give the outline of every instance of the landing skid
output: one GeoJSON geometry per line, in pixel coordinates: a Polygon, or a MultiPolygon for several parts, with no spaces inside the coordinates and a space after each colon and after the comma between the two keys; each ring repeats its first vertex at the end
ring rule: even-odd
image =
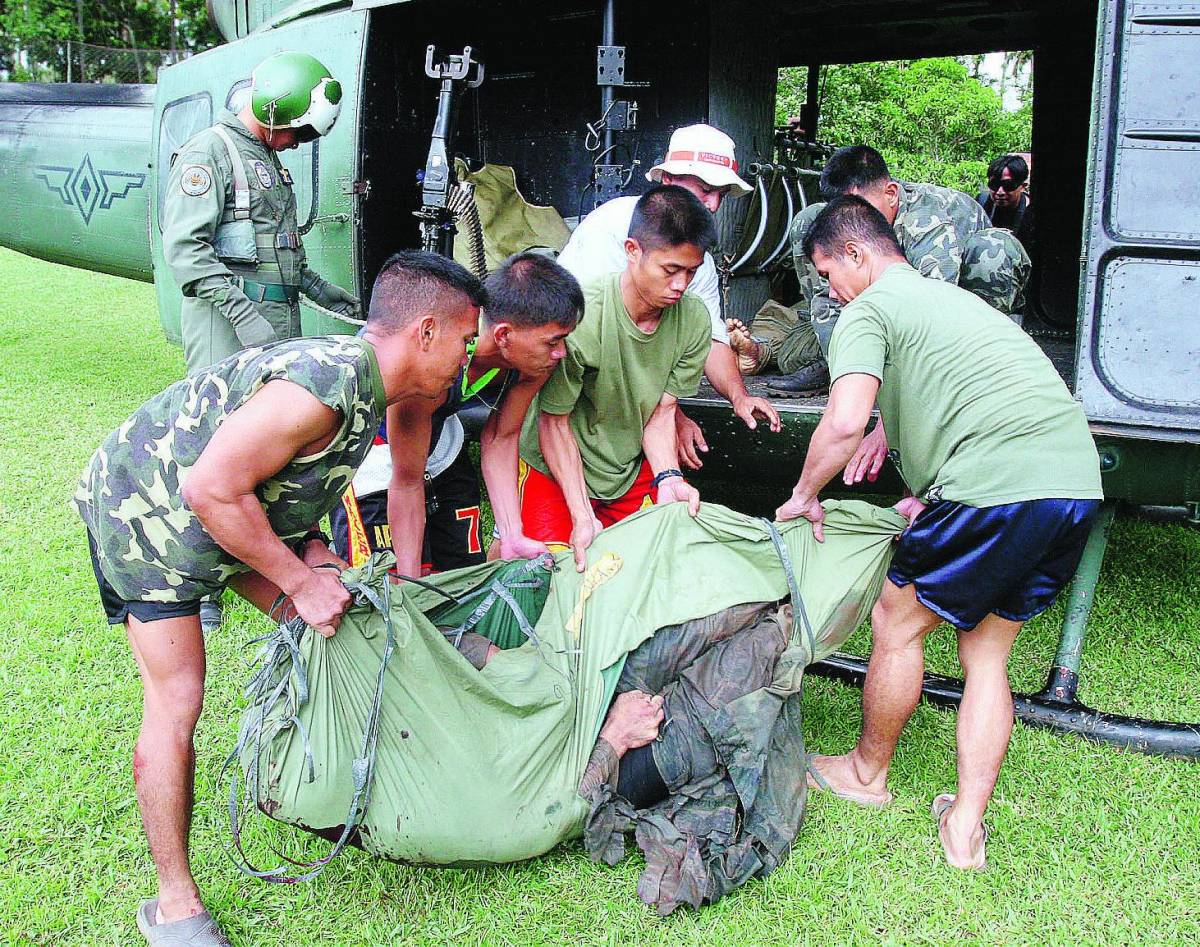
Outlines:
{"type": "MultiPolygon", "coordinates": [[[[1080,661],[1095,590],[1116,507],[1113,503],[1105,504],[1091,532],[1069,594],[1059,645],[1045,688],[1036,694],[1014,695],[1015,718],[1026,724],[1074,734],[1096,742],[1105,742],[1149,754],[1200,760],[1200,724],[1157,721],[1111,714],[1088,707],[1078,699],[1080,661]]],[[[859,687],[864,684],[867,660],[838,653],[812,666],[810,672],[859,687]]],[[[962,698],[963,682],[956,678],[926,672],[922,690],[923,697],[934,706],[957,707],[962,698]]]]}

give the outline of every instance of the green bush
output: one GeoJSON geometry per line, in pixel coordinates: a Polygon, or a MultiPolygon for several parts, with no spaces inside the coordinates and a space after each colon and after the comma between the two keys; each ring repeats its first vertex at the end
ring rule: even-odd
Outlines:
{"type": "MultiPolygon", "coordinates": [[[[999,92],[972,76],[965,65],[952,57],[930,59],[893,61],[827,66],[823,72],[818,140],[837,146],[866,143],[880,150],[896,178],[958,188],[974,195],[984,182],[987,163],[999,154],[1030,149],[1032,110],[1028,96],[1019,110],[1005,111],[999,92]]],[[[798,114],[805,97],[806,68],[802,67],[781,69],[776,104],[776,121],[781,125],[789,116],[798,114]]]]}

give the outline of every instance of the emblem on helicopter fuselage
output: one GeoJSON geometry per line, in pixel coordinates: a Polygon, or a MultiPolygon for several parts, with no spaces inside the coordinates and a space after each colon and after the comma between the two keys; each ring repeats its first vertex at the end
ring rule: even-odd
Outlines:
{"type": "Polygon", "coordinates": [[[126,198],[130,191],[143,188],[147,174],[94,168],[89,155],[85,153],[77,167],[45,165],[36,166],[34,176],[43,181],[50,190],[58,194],[64,204],[75,207],[87,225],[97,210],[108,210],[115,200],[126,198]]]}

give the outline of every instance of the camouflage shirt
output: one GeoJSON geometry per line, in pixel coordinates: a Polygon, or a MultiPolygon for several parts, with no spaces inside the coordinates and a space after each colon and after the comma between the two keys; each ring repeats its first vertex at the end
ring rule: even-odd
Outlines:
{"type": "Polygon", "coordinates": [[[243,351],[173,385],[147,401],[102,442],[85,469],[73,500],[96,544],[102,574],[122,598],[129,600],[174,602],[194,600],[221,589],[232,576],[250,570],[218,545],[183,499],[181,490],[190,470],[223,421],[270,381],[283,379],[299,385],[343,417],[328,447],[310,456],[294,458],[276,474],[259,484],[256,492],[273,531],[284,541],[299,538],[337,504],[373,441],[386,407],[383,384],[373,349],[364,339],[344,336],[288,340],[243,351]]]}
{"type": "MultiPolygon", "coordinates": [[[[963,260],[963,247],[972,234],[990,227],[990,222],[978,203],[963,192],[937,185],[901,183],[899,206],[894,225],[895,234],[909,262],[924,276],[958,284],[963,260]]],[[[792,224],[790,237],[795,268],[800,285],[802,305],[818,310],[830,307],[827,286],[803,252],[802,245],[811,223],[824,207],[824,203],[812,204],[797,215],[792,224]]]]}

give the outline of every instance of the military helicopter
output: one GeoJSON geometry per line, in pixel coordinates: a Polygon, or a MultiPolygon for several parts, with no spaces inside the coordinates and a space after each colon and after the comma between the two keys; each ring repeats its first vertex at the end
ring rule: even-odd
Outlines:
{"type": "MultiPolygon", "coordinates": [[[[345,89],[343,115],[329,136],[282,155],[295,183],[309,262],[323,275],[364,295],[379,264],[394,250],[426,241],[446,250],[454,223],[449,182],[434,171],[456,156],[513,167],[529,201],[553,207],[569,221],[607,198],[646,187],[642,172],[664,150],[672,128],[706,120],[733,136],[756,195],[724,206],[720,214],[729,313],[748,317],[770,295],[772,277],[787,267],[786,222],[811,196],[822,64],[1034,48],[1034,115],[1037,205],[1035,301],[1037,336],[1086,410],[1101,457],[1108,504],[1077,573],[1058,651],[1043,692],[1016,697],[1018,718],[1151,752],[1200,757],[1200,725],[1148,721],[1092,711],[1077,699],[1079,665],[1090,605],[1116,503],[1184,505],[1200,525],[1200,108],[1199,1],[1145,6],[1113,0],[1012,0],[1002,11],[986,0],[880,2],[876,0],[680,0],[665,6],[614,0],[523,0],[485,5],[457,0],[209,0],[209,13],[226,43],[161,71],[156,85],[0,85],[0,243],[33,256],[155,283],[163,330],[177,341],[180,294],[162,260],[160,212],[171,152],[228,108],[237,111],[254,65],[274,52],[296,48],[318,55],[345,89]],[[808,65],[808,96],[796,132],[772,128],[778,68],[808,65]]],[[[781,400],[785,432],[773,438],[747,431],[710,391],[686,405],[712,446],[699,481],[705,497],[765,513],[787,492],[824,404],[823,398],[781,400]]],[[[962,682],[928,675],[924,694],[936,703],[957,704],[962,682]]],[[[861,683],[866,663],[837,655],[818,672],[861,683]]],[[[309,334],[348,329],[320,312],[304,310],[304,329],[309,334]]],[[[900,492],[894,471],[872,489],[900,492]]]]}

